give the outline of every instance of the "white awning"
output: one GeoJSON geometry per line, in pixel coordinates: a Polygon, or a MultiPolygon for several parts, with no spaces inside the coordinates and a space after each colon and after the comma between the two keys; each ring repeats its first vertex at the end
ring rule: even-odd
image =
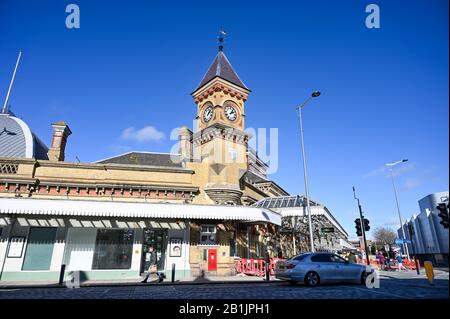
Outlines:
{"type": "Polygon", "coordinates": [[[268,209],[245,206],[226,206],[185,204],[128,202],[107,201],[69,200],[47,199],[0,198],[0,214],[54,215],[65,216],[91,216],[112,217],[145,218],[166,218],[199,219],[234,220],[245,221],[258,221],[281,225],[281,214],[268,209]]]}
{"type": "Polygon", "coordinates": [[[350,243],[343,239],[340,239],[340,246],[341,244],[342,248],[344,248],[352,250],[357,250],[357,248],[355,247],[350,243]]]}

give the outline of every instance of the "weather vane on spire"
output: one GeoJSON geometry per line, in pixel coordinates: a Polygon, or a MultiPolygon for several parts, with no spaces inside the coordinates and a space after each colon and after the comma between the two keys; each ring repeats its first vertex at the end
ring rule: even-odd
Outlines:
{"type": "Polygon", "coordinates": [[[219,51],[222,51],[223,50],[223,46],[225,39],[226,32],[225,32],[222,27],[220,31],[219,30],[218,41],[219,47],[219,51]]]}

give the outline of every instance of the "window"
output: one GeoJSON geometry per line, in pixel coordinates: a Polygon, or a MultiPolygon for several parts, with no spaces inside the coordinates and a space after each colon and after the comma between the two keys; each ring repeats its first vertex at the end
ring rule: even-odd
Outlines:
{"type": "Polygon", "coordinates": [[[229,148],[229,154],[231,161],[236,161],[237,157],[237,153],[235,149],[233,148],[229,148]]]}
{"type": "Polygon", "coordinates": [[[51,263],[57,228],[45,227],[31,227],[29,233],[25,255],[22,270],[49,270],[51,263]]]}
{"type": "Polygon", "coordinates": [[[332,262],[337,263],[346,263],[346,260],[341,257],[337,255],[330,255],[332,262]]]}
{"type": "Polygon", "coordinates": [[[203,245],[216,245],[216,229],[215,225],[201,225],[200,230],[200,244],[203,245]]]}
{"type": "Polygon", "coordinates": [[[92,269],[129,269],[131,266],[132,250],[134,231],[127,229],[98,229],[93,259],[92,269]]]}
{"type": "Polygon", "coordinates": [[[331,262],[331,259],[329,255],[327,254],[318,254],[311,257],[311,261],[314,262],[331,262]]]}
{"type": "Polygon", "coordinates": [[[230,255],[231,257],[235,257],[236,255],[237,248],[237,244],[235,238],[230,238],[230,255]]]}
{"type": "Polygon", "coordinates": [[[298,256],[293,257],[289,260],[303,261],[306,257],[310,255],[311,254],[305,253],[307,254],[302,254],[298,256]]]}

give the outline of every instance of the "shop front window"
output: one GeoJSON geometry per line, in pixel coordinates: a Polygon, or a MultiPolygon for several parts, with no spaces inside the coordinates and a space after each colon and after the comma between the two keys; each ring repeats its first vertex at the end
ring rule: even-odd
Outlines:
{"type": "Polygon", "coordinates": [[[51,263],[54,246],[56,235],[56,228],[44,227],[31,227],[29,233],[25,255],[22,270],[49,270],[51,263]]]}
{"type": "Polygon", "coordinates": [[[92,269],[130,269],[131,265],[134,231],[127,229],[98,229],[93,259],[92,269]]]}
{"type": "Polygon", "coordinates": [[[151,260],[151,256],[150,247],[154,247],[153,248],[156,254],[157,262],[157,270],[164,270],[165,266],[165,258],[167,242],[167,230],[163,229],[144,229],[143,236],[144,234],[142,251],[143,253],[143,257],[141,265],[141,272],[147,271],[150,265],[151,260]]]}
{"type": "Polygon", "coordinates": [[[216,229],[215,225],[201,225],[200,230],[200,244],[203,245],[216,245],[216,229]]]}

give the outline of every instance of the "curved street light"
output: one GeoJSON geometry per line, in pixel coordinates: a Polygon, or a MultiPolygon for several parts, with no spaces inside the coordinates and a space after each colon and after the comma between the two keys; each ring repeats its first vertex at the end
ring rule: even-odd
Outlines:
{"type": "MultiPolygon", "coordinates": [[[[398,164],[403,163],[408,161],[408,159],[404,159],[393,163],[389,163],[385,164],[389,169],[395,197],[398,214],[399,219],[400,223],[400,227],[402,231],[403,240],[405,241],[406,239],[405,231],[404,229],[399,206],[398,196],[394,180],[393,171],[392,167],[398,164]]],[[[403,241],[403,246],[404,250],[406,253],[408,260],[410,259],[409,252],[407,244],[403,241]]]]}
{"type": "MultiPolygon", "coordinates": [[[[296,108],[299,113],[300,122],[301,142],[303,165],[304,175],[305,191],[307,207],[308,220],[310,239],[311,252],[315,252],[314,243],[314,239],[312,227],[311,211],[310,204],[308,186],[307,169],[305,153],[304,144],[303,130],[302,117],[302,111],[304,106],[313,98],[315,98],[321,95],[320,91],[314,91],[309,98],[305,100],[305,102],[296,108]]],[[[293,254],[296,254],[295,250],[293,254]]]]}

